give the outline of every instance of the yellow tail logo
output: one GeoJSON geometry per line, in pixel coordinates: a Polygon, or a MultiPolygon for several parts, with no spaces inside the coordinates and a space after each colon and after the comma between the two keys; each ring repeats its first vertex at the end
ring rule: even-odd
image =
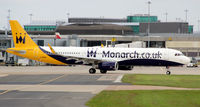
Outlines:
{"type": "Polygon", "coordinates": [[[15,48],[20,48],[29,47],[33,47],[37,46],[35,43],[27,33],[18,22],[19,21],[14,20],[10,20],[10,24],[12,32],[14,44],[15,46],[15,48]]]}
{"type": "Polygon", "coordinates": [[[16,37],[16,42],[17,44],[21,43],[25,44],[25,39],[26,41],[25,37],[26,37],[25,35],[22,39],[22,36],[18,37],[17,35],[16,37]]]}

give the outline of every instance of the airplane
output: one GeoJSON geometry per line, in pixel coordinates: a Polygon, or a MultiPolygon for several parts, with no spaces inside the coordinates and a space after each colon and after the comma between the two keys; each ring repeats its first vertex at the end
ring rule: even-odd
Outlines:
{"type": "Polygon", "coordinates": [[[123,48],[109,47],[105,48],[101,47],[53,47],[49,44],[46,46],[42,47],[37,45],[31,38],[18,22],[18,21],[14,20],[10,20],[10,25],[11,27],[14,44],[14,48],[7,48],[6,52],[22,57],[41,62],[50,63],[48,64],[67,65],[89,65],[93,66],[89,69],[89,73],[92,74],[96,73],[96,69],[100,69],[100,73],[104,74],[108,71],[123,70],[132,70],[134,66],[166,66],[167,70],[166,74],[170,75],[171,73],[169,69],[170,66],[181,66],[189,63],[190,59],[187,57],[181,52],[177,50],[164,48],[123,48]]]}

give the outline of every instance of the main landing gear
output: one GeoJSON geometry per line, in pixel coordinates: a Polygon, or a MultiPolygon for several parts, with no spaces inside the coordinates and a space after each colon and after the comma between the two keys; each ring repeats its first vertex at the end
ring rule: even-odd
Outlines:
{"type": "Polygon", "coordinates": [[[90,68],[89,71],[90,74],[95,74],[96,73],[96,69],[94,68],[90,68]]]}
{"type": "Polygon", "coordinates": [[[170,75],[171,73],[170,68],[171,67],[167,66],[166,67],[167,70],[166,75],[170,75]]]}
{"type": "Polygon", "coordinates": [[[106,74],[107,72],[107,70],[101,70],[99,71],[103,74],[106,74]]]}
{"type": "MultiPolygon", "coordinates": [[[[90,74],[95,74],[96,73],[96,69],[94,68],[90,68],[89,71],[90,74]]],[[[100,73],[105,74],[107,73],[107,70],[100,70],[100,73]]]]}

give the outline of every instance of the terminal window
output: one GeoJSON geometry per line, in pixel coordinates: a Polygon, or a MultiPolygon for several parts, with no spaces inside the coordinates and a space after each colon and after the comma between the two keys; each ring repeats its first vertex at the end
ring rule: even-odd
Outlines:
{"type": "Polygon", "coordinates": [[[44,46],[44,40],[38,40],[38,42],[37,42],[39,46],[44,46]]]}
{"type": "Polygon", "coordinates": [[[7,43],[3,43],[2,46],[7,46],[7,43]]]}

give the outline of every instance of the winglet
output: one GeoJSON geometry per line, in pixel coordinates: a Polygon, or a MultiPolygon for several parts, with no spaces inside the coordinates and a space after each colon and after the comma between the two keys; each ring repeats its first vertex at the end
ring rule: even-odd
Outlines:
{"type": "Polygon", "coordinates": [[[49,43],[48,44],[48,45],[50,49],[53,54],[57,54],[56,53],[49,43]]]}
{"type": "Polygon", "coordinates": [[[102,49],[104,46],[102,43],[101,45],[102,49]]]}

